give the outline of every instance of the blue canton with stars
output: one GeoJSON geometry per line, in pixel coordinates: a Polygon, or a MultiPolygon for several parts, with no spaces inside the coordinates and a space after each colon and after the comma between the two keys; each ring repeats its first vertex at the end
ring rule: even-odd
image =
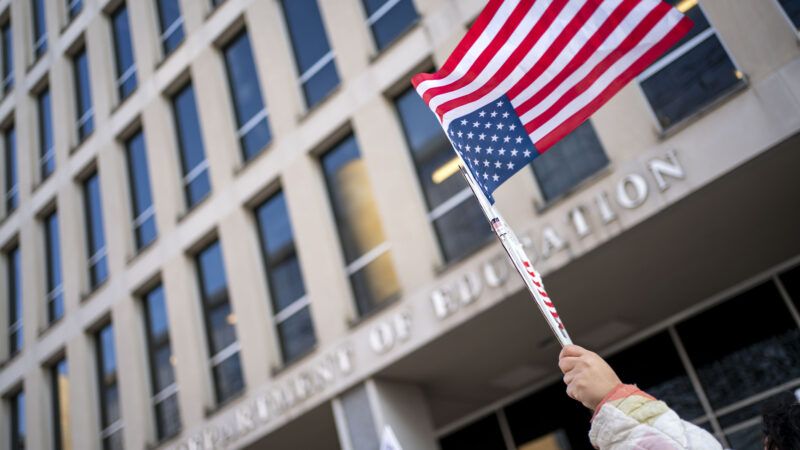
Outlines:
{"type": "Polygon", "coordinates": [[[448,128],[448,136],[454,148],[466,163],[468,169],[479,183],[484,193],[493,205],[494,201],[492,194],[496,188],[528,164],[539,155],[507,96],[503,96],[475,111],[452,121],[448,128]]]}

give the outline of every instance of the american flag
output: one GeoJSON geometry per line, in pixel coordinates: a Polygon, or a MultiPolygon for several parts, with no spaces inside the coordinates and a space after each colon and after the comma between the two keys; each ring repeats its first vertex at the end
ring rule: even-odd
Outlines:
{"type": "Polygon", "coordinates": [[[489,201],[493,203],[492,192],[501,184],[576,128],[624,86],[684,36],[692,26],[691,21],[662,0],[490,0],[473,25],[438,72],[416,74],[411,80],[418,93],[436,115],[457,152],[489,201]]]}

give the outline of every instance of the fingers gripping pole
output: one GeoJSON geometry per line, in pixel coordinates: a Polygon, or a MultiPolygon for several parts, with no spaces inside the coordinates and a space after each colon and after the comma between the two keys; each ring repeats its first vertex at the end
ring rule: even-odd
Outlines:
{"type": "Polygon", "coordinates": [[[562,347],[573,344],[559,316],[553,303],[545,290],[541,277],[535,270],[525,252],[523,247],[513,232],[503,219],[490,203],[468,171],[464,169],[463,160],[459,167],[462,174],[476,197],[486,217],[517,271],[525,283],[538,308],[558,340],[562,347]]]}

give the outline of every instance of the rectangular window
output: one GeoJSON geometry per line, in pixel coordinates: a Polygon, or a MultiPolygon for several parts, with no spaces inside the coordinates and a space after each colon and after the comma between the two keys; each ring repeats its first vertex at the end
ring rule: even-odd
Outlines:
{"type": "Polygon", "coordinates": [[[46,23],[45,0],[31,0],[32,9],[33,31],[33,44],[34,54],[37,58],[44,54],[47,50],[47,36],[46,23]]]}
{"type": "Polygon", "coordinates": [[[10,437],[9,442],[11,450],[24,450],[26,447],[26,429],[25,406],[25,394],[23,390],[20,390],[9,397],[10,423],[10,437]]]}
{"type": "Polygon", "coordinates": [[[688,34],[673,46],[672,50],[653,64],[638,77],[639,83],[662,128],[666,129],[706,107],[742,83],[744,76],[735,66],[696,0],[669,0],[668,3],[675,5],[678,9],[692,19],[694,26],[688,34]]]}
{"type": "Polygon", "coordinates": [[[70,387],[68,376],[68,367],[66,358],[62,358],[50,367],[51,396],[54,430],[53,436],[55,449],[59,450],[72,449],[71,440],[69,403],[70,387]]]}
{"type": "Polygon", "coordinates": [[[66,1],[68,17],[71,19],[75,17],[82,11],[83,5],[83,0],[64,0],[66,1]]]}
{"type": "Polygon", "coordinates": [[[778,0],[784,11],[791,22],[794,26],[796,30],[800,31],[800,0],[778,0]]]}
{"type": "Polygon", "coordinates": [[[8,20],[0,26],[0,38],[2,41],[2,81],[1,81],[3,93],[7,93],[12,90],[14,85],[13,44],[13,39],[10,19],[8,20]]]}
{"type": "Polygon", "coordinates": [[[3,139],[5,159],[5,199],[6,213],[9,214],[17,208],[19,203],[19,189],[17,165],[18,159],[17,155],[15,127],[12,125],[3,130],[3,139]]]}
{"type": "Polygon", "coordinates": [[[21,261],[19,246],[17,245],[6,252],[5,256],[6,262],[6,290],[8,305],[8,351],[9,355],[14,355],[22,350],[23,342],[22,292],[22,284],[21,261]]]}
{"type": "Polygon", "coordinates": [[[183,21],[178,0],[156,0],[158,9],[161,34],[160,38],[163,50],[165,56],[171,54],[179,45],[183,41],[184,37],[183,21]]]}
{"type": "Polygon", "coordinates": [[[75,90],[77,126],[79,141],[83,141],[93,130],[93,111],[87,49],[84,47],[72,56],[74,74],[75,90]]]}
{"type": "Polygon", "coordinates": [[[399,287],[390,253],[390,245],[386,240],[381,225],[376,202],[372,194],[367,171],[354,136],[350,135],[335,146],[322,157],[322,163],[334,214],[346,264],[346,271],[349,276],[359,315],[364,315],[396,296],[399,292],[399,287]]]}
{"type": "Polygon", "coordinates": [[[41,180],[45,179],[54,172],[56,166],[54,145],[53,138],[53,129],[51,103],[51,97],[49,87],[45,87],[37,96],[37,103],[39,142],[39,163],[41,180]]]}
{"type": "Polygon", "coordinates": [[[238,128],[237,133],[245,160],[249,160],[260,152],[270,140],[270,129],[267,119],[268,113],[263,100],[257,72],[247,31],[242,31],[226,45],[223,50],[238,128]]]}
{"type": "Polygon", "coordinates": [[[110,16],[112,26],[117,76],[116,83],[120,99],[125,99],[136,89],[137,83],[136,68],[132,45],[132,40],[127,7],[123,2],[110,16]]]}
{"type": "Polygon", "coordinates": [[[117,361],[114,340],[113,324],[109,323],[101,328],[95,335],[95,340],[99,397],[100,405],[100,436],[104,450],[123,450],[123,436],[122,432],[123,426],[119,401],[119,390],[117,380],[117,361]]]}
{"type": "Polygon", "coordinates": [[[229,302],[226,276],[223,260],[222,250],[219,241],[215,241],[197,253],[195,257],[206,326],[210,365],[212,369],[217,403],[222,403],[234,397],[244,389],[244,382],[239,354],[240,346],[237,340],[235,326],[236,319],[229,302]]]}
{"type": "Polygon", "coordinates": [[[46,266],[47,286],[47,300],[48,322],[51,323],[61,318],[64,313],[61,261],[60,236],[59,230],[58,215],[55,210],[45,217],[43,221],[45,236],[46,266]]]}
{"type": "Polygon", "coordinates": [[[83,193],[86,233],[90,288],[93,290],[106,280],[108,274],[106,249],[100,188],[99,173],[95,172],[83,181],[83,193]]]}
{"type": "Polygon", "coordinates": [[[211,0],[211,4],[212,8],[215,8],[223,3],[226,0],[211,0]]]}
{"type": "Polygon", "coordinates": [[[149,172],[144,137],[141,129],[125,142],[126,152],[133,221],[133,227],[136,249],[140,250],[154,241],[157,236],[157,231],[155,219],[155,213],[151,193],[149,172]]]}
{"type": "Polygon", "coordinates": [[[485,243],[493,235],[477,202],[462,176],[458,172],[458,158],[453,151],[436,118],[412,87],[396,98],[395,103],[426,199],[429,211],[428,216],[436,230],[445,260],[452,261],[470,254],[485,243]]]}
{"type": "Polygon", "coordinates": [[[283,359],[287,362],[293,360],[309,351],[317,343],[308,300],[306,294],[299,260],[295,248],[292,228],[286,205],[285,195],[279,191],[255,209],[263,255],[265,263],[274,319],[279,337],[283,359]]]}
{"type": "Polygon", "coordinates": [[[324,26],[316,0],[281,0],[287,26],[292,43],[301,86],[305,96],[307,106],[312,107],[325,98],[340,82],[338,73],[335,64],[333,51],[330,47],[324,26]]]}
{"type": "Polygon", "coordinates": [[[200,123],[192,84],[187,84],[172,99],[173,109],[177,131],[183,174],[183,182],[187,204],[190,208],[194,206],[207,196],[211,189],[208,171],[208,163],[205,155],[203,139],[201,134],[200,123]]]}
{"type": "Polygon", "coordinates": [[[608,165],[609,160],[590,121],[587,120],[551,148],[544,154],[534,159],[531,164],[543,198],[546,203],[562,196],[586,179],[608,165]]]}
{"type": "Polygon", "coordinates": [[[379,50],[384,49],[405,31],[413,25],[418,18],[418,14],[413,4],[412,0],[363,0],[367,16],[367,24],[371,29],[376,43],[379,50]]]}
{"type": "Polygon", "coordinates": [[[169,323],[165,303],[163,287],[159,284],[143,295],[143,301],[145,308],[145,320],[152,393],[151,400],[155,415],[157,427],[157,440],[162,441],[177,434],[181,428],[181,421],[177,394],[178,390],[173,367],[173,358],[169,333],[169,323]]]}

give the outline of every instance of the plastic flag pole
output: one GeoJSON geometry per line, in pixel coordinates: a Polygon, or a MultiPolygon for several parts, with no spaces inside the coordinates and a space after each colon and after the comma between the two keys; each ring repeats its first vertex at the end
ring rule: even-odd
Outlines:
{"type": "Polygon", "coordinates": [[[460,161],[459,168],[461,172],[479,203],[482,210],[516,270],[523,280],[541,313],[562,347],[573,343],[558,314],[552,301],[545,290],[541,276],[535,270],[522,245],[511,228],[488,200],[478,184],[469,171],[465,169],[465,164],[460,155],[456,152],[460,161]]]}

